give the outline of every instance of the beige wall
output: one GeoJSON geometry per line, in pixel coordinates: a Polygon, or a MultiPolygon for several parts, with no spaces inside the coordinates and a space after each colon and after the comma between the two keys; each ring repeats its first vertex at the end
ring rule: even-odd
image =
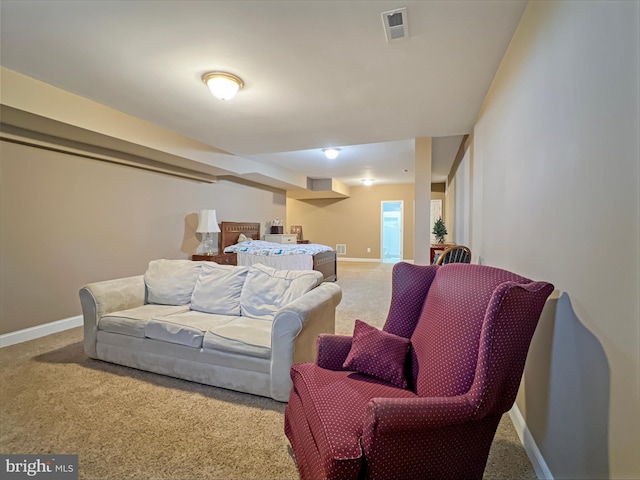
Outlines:
{"type": "Polygon", "coordinates": [[[561,294],[542,317],[529,355],[524,384],[516,401],[553,478],[640,478],[640,181],[639,114],[640,2],[530,2],[496,76],[474,129],[471,249],[483,262],[514,271],[531,278],[552,281],[561,294]]]}
{"type": "MultiPolygon", "coordinates": [[[[339,243],[347,244],[347,258],[381,259],[381,202],[400,200],[404,201],[404,232],[403,253],[406,260],[414,259],[414,184],[402,184],[397,185],[360,186],[350,187],[351,198],[345,199],[307,200],[287,199],[287,230],[293,225],[302,225],[305,239],[334,247],[339,243]],[[367,248],[371,248],[371,252],[367,253],[367,248]]],[[[429,238],[426,238],[420,248],[429,249],[429,238]]],[[[431,198],[444,198],[442,193],[433,193],[431,198]]]]}
{"type": "Polygon", "coordinates": [[[188,259],[199,244],[199,234],[195,233],[198,211],[203,208],[215,208],[219,221],[260,221],[262,225],[276,217],[284,218],[286,198],[283,191],[261,189],[225,181],[209,184],[15,144],[2,141],[0,145],[0,300],[0,334],[75,316],[81,313],[77,290],[89,282],[144,273],[149,260],[157,258],[188,259]]]}

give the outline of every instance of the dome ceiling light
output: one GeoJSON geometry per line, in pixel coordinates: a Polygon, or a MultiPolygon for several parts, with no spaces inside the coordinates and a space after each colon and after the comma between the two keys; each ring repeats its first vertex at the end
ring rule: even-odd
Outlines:
{"type": "Polygon", "coordinates": [[[327,159],[333,160],[334,159],[338,156],[341,149],[339,148],[326,148],[322,150],[324,153],[327,159]]]}
{"type": "Polygon", "coordinates": [[[206,84],[213,95],[220,100],[231,100],[236,94],[244,85],[242,79],[232,74],[224,72],[210,72],[203,75],[202,80],[206,84]]]}

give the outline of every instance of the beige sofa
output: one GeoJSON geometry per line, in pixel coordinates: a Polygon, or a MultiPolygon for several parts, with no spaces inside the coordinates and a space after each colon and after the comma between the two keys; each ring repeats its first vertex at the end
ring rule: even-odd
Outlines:
{"type": "Polygon", "coordinates": [[[287,401],[291,385],[289,372],[291,364],[314,361],[316,337],[321,333],[335,333],[335,309],[343,297],[340,287],[333,283],[322,283],[322,274],[314,271],[279,271],[263,265],[240,267],[185,260],[153,260],[144,275],[89,284],[79,291],[84,319],[84,348],[87,355],[93,358],[210,385],[273,398],[279,401],[287,401]]]}

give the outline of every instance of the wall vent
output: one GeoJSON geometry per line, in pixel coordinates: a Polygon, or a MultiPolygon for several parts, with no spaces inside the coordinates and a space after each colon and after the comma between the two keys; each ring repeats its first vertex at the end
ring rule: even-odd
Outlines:
{"type": "Polygon", "coordinates": [[[385,32],[386,40],[388,43],[409,37],[409,26],[408,22],[407,7],[397,9],[388,11],[382,13],[382,19],[385,32]]]}
{"type": "Polygon", "coordinates": [[[346,255],[346,244],[336,244],[336,251],[338,255],[346,255]]]}

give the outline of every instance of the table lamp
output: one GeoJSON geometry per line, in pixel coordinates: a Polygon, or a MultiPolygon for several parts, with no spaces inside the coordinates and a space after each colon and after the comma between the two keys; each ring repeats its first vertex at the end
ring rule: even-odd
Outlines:
{"type": "Polygon", "coordinates": [[[199,215],[199,223],[196,232],[202,234],[202,242],[200,247],[202,255],[213,255],[217,254],[217,248],[214,243],[213,234],[221,231],[218,224],[216,216],[216,211],[212,209],[201,209],[199,215]]]}

